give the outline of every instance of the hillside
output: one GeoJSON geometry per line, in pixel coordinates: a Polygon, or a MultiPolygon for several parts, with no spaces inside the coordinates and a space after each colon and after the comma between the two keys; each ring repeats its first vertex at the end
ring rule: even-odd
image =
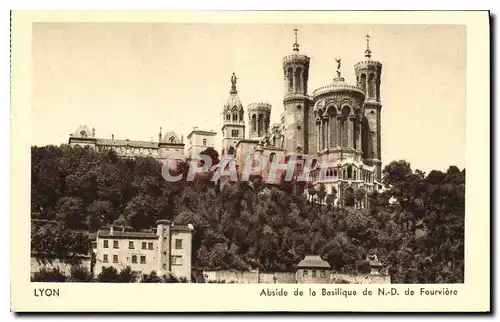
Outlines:
{"type": "Polygon", "coordinates": [[[387,265],[393,283],[453,283],[464,282],[464,241],[465,171],[452,166],[447,172],[433,171],[428,174],[412,170],[409,164],[403,161],[391,162],[384,170],[384,183],[392,188],[383,193],[367,195],[369,207],[363,209],[332,207],[331,198],[321,190],[314,191],[300,183],[287,184],[280,187],[265,187],[256,177],[251,184],[243,182],[225,186],[222,191],[201,175],[193,182],[166,182],[161,175],[161,165],[153,159],[143,158],[132,160],[121,159],[113,152],[95,152],[89,148],[59,146],[32,147],[31,219],[48,220],[53,222],[38,221],[32,225],[32,251],[62,255],[85,252],[90,247],[87,235],[111,224],[129,226],[136,230],[149,229],[155,226],[156,219],[168,219],[177,224],[193,224],[195,228],[193,239],[193,262],[196,268],[215,269],[259,267],[262,271],[290,271],[307,254],[319,254],[338,271],[351,272],[355,269],[355,261],[364,259],[367,254],[376,253],[380,261],[387,265]],[[307,188],[314,199],[325,199],[325,206],[304,197],[303,190],[307,188]],[[399,202],[395,205],[389,204],[389,197],[395,197],[399,202]]]}

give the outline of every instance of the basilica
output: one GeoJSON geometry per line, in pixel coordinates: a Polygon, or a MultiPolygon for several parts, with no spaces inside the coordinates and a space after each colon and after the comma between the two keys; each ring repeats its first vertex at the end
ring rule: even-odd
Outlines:
{"type": "Polygon", "coordinates": [[[308,90],[309,69],[311,62],[310,57],[300,53],[296,30],[292,53],[282,58],[282,66],[284,83],[283,110],[280,123],[270,125],[271,105],[265,102],[252,102],[247,105],[249,136],[245,137],[245,112],[236,87],[236,75],[232,76],[229,96],[223,108],[222,145],[222,152],[235,151],[238,169],[242,167],[246,155],[256,153],[263,155],[271,162],[275,160],[286,160],[291,155],[298,156],[295,172],[300,174],[303,170],[308,172],[309,181],[316,186],[322,183],[330,194],[334,190],[338,193],[337,197],[342,200],[342,192],[361,188],[367,192],[382,189],[381,178],[381,111],[380,84],[382,64],[372,59],[368,35],[363,59],[354,66],[356,84],[347,84],[341,74],[341,59],[337,58],[337,71],[332,83],[313,90],[311,95],[308,90]],[[307,155],[316,155],[324,162],[313,164],[310,169],[304,169],[304,162],[300,162],[302,154],[304,161],[307,155]]]}
{"type": "MultiPolygon", "coordinates": [[[[337,70],[332,82],[309,92],[308,88],[309,70],[312,58],[300,52],[296,29],[292,53],[283,57],[282,64],[284,85],[283,110],[280,123],[270,124],[272,106],[266,102],[250,102],[245,109],[238,95],[236,74],[232,74],[229,95],[222,109],[222,144],[220,148],[221,155],[234,155],[237,169],[242,169],[247,155],[261,154],[271,162],[287,161],[290,156],[298,157],[294,171],[299,174],[305,170],[310,181],[315,185],[323,184],[328,192],[337,191],[340,200],[344,191],[361,188],[368,192],[381,188],[381,104],[380,91],[382,64],[372,59],[372,53],[369,46],[369,36],[367,36],[364,58],[353,66],[357,84],[347,84],[341,73],[341,58],[336,58],[337,70]],[[312,155],[317,156],[324,161],[315,164],[309,169],[305,169],[303,160],[312,155]]],[[[120,140],[113,138],[96,138],[94,129],[90,130],[87,126],[81,126],[70,136],[69,145],[90,145],[98,149],[113,149],[122,157],[150,156],[163,161],[169,151],[173,150],[194,159],[200,152],[209,147],[215,148],[214,139],[217,133],[196,128],[186,137],[189,141],[186,148],[183,136],[179,137],[175,132],[162,133],[161,128],[157,140],[145,141],[120,140]]]]}

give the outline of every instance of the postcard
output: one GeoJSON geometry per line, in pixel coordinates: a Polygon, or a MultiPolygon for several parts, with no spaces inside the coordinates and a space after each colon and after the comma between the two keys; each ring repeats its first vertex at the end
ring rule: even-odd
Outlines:
{"type": "Polygon", "coordinates": [[[490,131],[489,12],[369,12],[286,11],[238,12],[13,12],[11,24],[12,105],[11,110],[11,311],[24,312],[490,312],[490,131]]]}

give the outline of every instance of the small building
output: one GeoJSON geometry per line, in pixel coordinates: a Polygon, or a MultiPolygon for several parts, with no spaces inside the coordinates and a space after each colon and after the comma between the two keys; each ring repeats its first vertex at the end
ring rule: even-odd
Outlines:
{"type": "Polygon", "coordinates": [[[114,267],[118,272],[128,266],[133,270],[141,274],[148,274],[155,271],[159,277],[171,273],[178,278],[184,278],[189,282],[191,279],[191,263],[192,237],[193,225],[186,226],[188,227],[172,225],[170,221],[166,220],[159,220],[157,224],[156,232],[146,232],[118,231],[111,226],[109,230],[98,232],[96,237],[95,248],[96,261],[93,274],[97,275],[101,273],[104,267],[114,267]]]}
{"type": "Polygon", "coordinates": [[[190,141],[187,147],[186,156],[191,159],[198,159],[200,153],[210,147],[214,148],[214,140],[217,133],[212,131],[201,130],[196,127],[194,127],[192,131],[187,135],[187,139],[190,141]]]}
{"type": "Polygon", "coordinates": [[[297,265],[296,280],[297,284],[313,284],[315,283],[320,284],[324,284],[329,283],[331,272],[331,268],[330,264],[317,255],[308,255],[297,265]]]}

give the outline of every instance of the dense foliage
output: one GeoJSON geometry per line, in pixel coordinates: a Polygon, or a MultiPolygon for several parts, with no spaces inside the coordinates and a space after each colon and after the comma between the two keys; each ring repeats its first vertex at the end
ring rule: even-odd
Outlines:
{"type": "MultiPolygon", "coordinates": [[[[373,193],[366,196],[366,207],[358,209],[365,194],[357,190],[344,201],[345,207],[333,207],[333,197],[322,188],[307,187],[302,183],[288,183],[278,187],[266,187],[257,176],[249,183],[241,182],[220,186],[209,181],[209,177],[200,174],[193,182],[166,182],[161,175],[161,165],[152,158],[121,159],[112,151],[98,153],[88,148],[64,146],[32,147],[32,218],[38,222],[32,226],[32,249],[38,252],[64,254],[83,253],[89,246],[86,235],[110,224],[130,226],[136,230],[153,228],[157,219],[168,219],[177,224],[193,224],[195,228],[193,238],[193,262],[196,268],[215,269],[233,268],[243,270],[257,267],[264,271],[291,271],[306,254],[319,254],[338,271],[351,272],[355,270],[355,262],[373,253],[387,266],[394,283],[412,283],[463,282],[464,262],[465,171],[451,165],[447,172],[432,171],[427,175],[420,170],[413,171],[406,161],[395,161],[386,166],[383,173],[384,183],[389,189],[382,193],[373,193]]],[[[213,149],[207,152],[214,160],[219,158],[213,149]]],[[[150,276],[151,281],[157,281],[156,277],[150,276]]]]}
{"type": "Polygon", "coordinates": [[[124,268],[119,272],[113,267],[105,267],[99,275],[95,276],[86,268],[80,265],[72,265],[68,275],[57,267],[49,268],[45,268],[45,267],[34,273],[31,279],[34,282],[91,282],[114,283],[133,283],[139,281],[142,283],[185,283],[187,279],[183,278],[179,279],[171,275],[158,276],[153,270],[150,274],[145,274],[141,277],[128,266],[124,268]]]}

